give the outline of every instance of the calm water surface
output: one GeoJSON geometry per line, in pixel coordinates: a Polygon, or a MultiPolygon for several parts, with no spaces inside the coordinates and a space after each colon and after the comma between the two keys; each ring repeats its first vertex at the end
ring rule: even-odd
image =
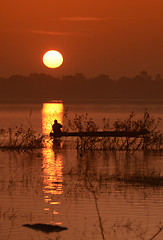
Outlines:
{"type": "MultiPolygon", "coordinates": [[[[163,224],[162,216],[163,208],[163,187],[157,187],[128,185],[114,180],[114,176],[129,175],[140,173],[147,175],[153,173],[163,175],[163,153],[149,153],[137,152],[131,155],[126,155],[125,152],[110,152],[106,153],[102,152],[88,152],[85,154],[77,153],[76,149],[65,149],[62,142],[61,146],[58,150],[49,140],[47,148],[31,152],[21,152],[19,153],[10,151],[0,152],[0,239],[4,240],[37,239],[102,239],[99,216],[101,217],[101,226],[103,229],[105,239],[150,239],[159,229],[163,224]],[[47,234],[21,226],[26,223],[31,224],[38,223],[55,224],[67,227],[68,230],[57,233],[53,233],[47,234]],[[100,179],[104,176],[112,176],[108,180],[104,182],[100,179]]],[[[13,127],[23,125],[24,127],[31,126],[39,133],[49,134],[54,118],[57,118],[61,123],[66,124],[64,117],[64,112],[68,111],[68,117],[72,120],[76,113],[81,114],[89,113],[102,130],[102,121],[103,117],[110,117],[110,124],[118,118],[123,119],[127,118],[132,111],[136,112],[138,117],[143,116],[144,109],[147,108],[153,117],[163,117],[163,102],[139,102],[130,103],[90,104],[70,104],[54,103],[34,104],[0,105],[0,120],[1,128],[13,127]]],[[[157,237],[158,240],[163,239],[163,231],[157,237]]],[[[161,122],[160,127],[163,131],[163,123],[161,122]]]]}

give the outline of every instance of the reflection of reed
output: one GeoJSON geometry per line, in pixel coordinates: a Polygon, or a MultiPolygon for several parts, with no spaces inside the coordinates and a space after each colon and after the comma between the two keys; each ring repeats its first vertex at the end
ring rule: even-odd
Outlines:
{"type": "MultiPolygon", "coordinates": [[[[63,179],[62,168],[62,157],[60,154],[53,151],[53,143],[52,141],[47,139],[47,148],[43,148],[42,150],[43,156],[43,166],[42,164],[43,172],[43,181],[44,185],[43,190],[45,194],[45,202],[50,203],[48,204],[55,205],[59,204],[61,203],[57,201],[53,201],[52,198],[55,195],[59,195],[63,193],[62,186],[63,179]]],[[[58,122],[62,123],[63,105],[62,103],[45,103],[43,104],[42,113],[42,128],[43,134],[47,135],[51,132],[52,126],[53,122],[54,124],[54,119],[58,119],[58,122]]],[[[52,214],[58,214],[58,212],[54,210],[52,214]]]]}

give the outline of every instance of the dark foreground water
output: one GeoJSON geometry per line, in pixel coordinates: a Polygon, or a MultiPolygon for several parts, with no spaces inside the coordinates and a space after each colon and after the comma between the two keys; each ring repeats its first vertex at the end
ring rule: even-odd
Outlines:
{"type": "MultiPolygon", "coordinates": [[[[148,240],[158,232],[163,225],[162,215],[163,209],[163,185],[131,183],[118,180],[121,177],[136,176],[148,176],[159,177],[163,176],[163,153],[154,152],[146,153],[140,151],[133,154],[127,154],[124,152],[116,152],[88,151],[84,153],[78,152],[75,148],[69,149],[65,149],[63,143],[57,149],[50,140],[47,148],[31,152],[16,152],[10,151],[0,152],[0,239],[4,240],[37,239],[64,239],[68,240],[85,239],[116,239],[120,240],[131,239],[141,239],[148,240]],[[68,229],[58,233],[54,232],[49,234],[24,227],[22,225],[36,223],[49,224],[67,227],[68,229]]],[[[63,112],[68,108],[70,118],[73,118],[75,112],[80,113],[88,112],[98,123],[102,129],[101,121],[102,117],[111,116],[111,122],[117,117],[124,118],[133,110],[137,110],[138,116],[142,115],[145,105],[139,103],[124,105],[111,104],[105,105],[75,105],[50,104],[40,105],[1,105],[1,126],[6,127],[14,127],[15,124],[31,124],[39,132],[47,134],[51,128],[51,124],[54,118],[57,118],[60,122],[64,123],[63,112]]],[[[162,105],[153,103],[148,105],[153,115],[156,117],[163,114],[162,105]]],[[[163,239],[163,231],[161,231],[155,239],[159,240],[163,239]]]]}

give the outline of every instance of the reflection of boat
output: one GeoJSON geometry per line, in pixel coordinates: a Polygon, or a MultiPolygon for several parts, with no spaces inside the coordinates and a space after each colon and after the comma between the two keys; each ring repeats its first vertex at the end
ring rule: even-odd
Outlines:
{"type": "Polygon", "coordinates": [[[137,137],[142,136],[150,133],[146,130],[142,130],[140,131],[105,131],[89,132],[61,132],[60,134],[56,134],[52,132],[51,131],[50,136],[54,138],[61,137],[71,137],[69,136],[76,137],[74,136],[79,137],[137,137]]]}

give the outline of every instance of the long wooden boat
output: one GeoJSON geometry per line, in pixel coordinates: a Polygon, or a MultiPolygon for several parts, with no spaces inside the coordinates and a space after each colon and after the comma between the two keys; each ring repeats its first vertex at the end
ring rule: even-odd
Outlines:
{"type": "Polygon", "coordinates": [[[63,137],[137,137],[142,136],[150,133],[149,132],[148,130],[142,130],[140,131],[105,131],[89,132],[62,132],[58,134],[52,132],[51,131],[50,136],[54,138],[63,137]]]}

